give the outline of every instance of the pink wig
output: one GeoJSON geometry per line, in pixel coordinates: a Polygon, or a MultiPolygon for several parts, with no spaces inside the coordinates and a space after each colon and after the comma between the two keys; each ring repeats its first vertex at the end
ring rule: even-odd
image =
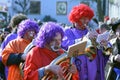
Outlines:
{"type": "Polygon", "coordinates": [[[75,23],[79,22],[82,17],[87,17],[90,21],[94,15],[94,13],[92,9],[88,6],[84,4],[79,4],[81,5],[74,6],[69,15],[69,21],[73,23],[75,23]]]}

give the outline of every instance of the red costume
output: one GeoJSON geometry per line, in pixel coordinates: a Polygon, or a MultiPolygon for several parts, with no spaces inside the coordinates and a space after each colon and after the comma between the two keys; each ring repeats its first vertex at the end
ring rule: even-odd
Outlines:
{"type": "MultiPolygon", "coordinates": [[[[25,65],[26,63],[24,70],[24,80],[39,80],[39,71],[38,73],[39,68],[41,68],[45,66],[50,64],[54,59],[58,57],[58,54],[50,50],[45,48],[35,47],[28,53],[28,55],[26,61],[25,65]]],[[[78,74],[77,73],[73,75],[75,76],[72,76],[72,80],[77,80],[78,78],[78,74]]]]}
{"type": "Polygon", "coordinates": [[[28,54],[26,61],[26,64],[24,70],[24,79],[27,80],[39,80],[38,69],[47,65],[50,64],[51,60],[52,61],[57,57],[59,56],[54,52],[48,49],[44,48],[34,47],[28,54]]]}
{"type": "MultiPolygon", "coordinates": [[[[25,48],[30,42],[30,41],[20,38],[19,39],[15,39],[14,41],[9,42],[7,46],[5,48],[2,53],[2,60],[5,65],[7,64],[7,60],[8,60],[10,54],[19,54],[23,53],[25,48]]],[[[22,80],[22,75],[20,74],[20,70],[18,65],[10,65],[12,66],[8,66],[9,70],[8,76],[8,80],[19,80],[17,79],[22,80]]]]}

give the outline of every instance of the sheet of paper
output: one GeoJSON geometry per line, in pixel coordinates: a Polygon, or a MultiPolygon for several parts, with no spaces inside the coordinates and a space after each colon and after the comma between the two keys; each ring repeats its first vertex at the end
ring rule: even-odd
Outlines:
{"type": "Polygon", "coordinates": [[[81,41],[79,42],[74,44],[70,46],[69,45],[68,52],[68,57],[72,57],[76,55],[74,54],[80,55],[84,54],[85,49],[86,47],[87,41],[81,41]]]}

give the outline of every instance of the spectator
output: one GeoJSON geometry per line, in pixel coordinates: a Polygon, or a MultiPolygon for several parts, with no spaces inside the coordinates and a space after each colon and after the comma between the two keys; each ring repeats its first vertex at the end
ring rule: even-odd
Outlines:
{"type": "MultiPolygon", "coordinates": [[[[112,54],[111,54],[107,65],[106,66],[106,70],[105,68],[106,75],[105,79],[108,80],[116,80],[117,75],[116,74],[114,70],[114,68],[118,68],[116,69],[120,70],[120,19],[118,20],[112,24],[112,29],[116,35],[116,37],[110,40],[110,42],[112,45],[112,54]],[[108,64],[111,63],[111,65],[108,64]],[[108,71],[109,69],[109,73],[108,71]]],[[[118,80],[120,79],[120,76],[119,79],[118,80]]]]}
{"type": "Polygon", "coordinates": [[[2,39],[2,43],[3,42],[7,35],[11,33],[10,29],[8,28],[3,28],[3,33],[1,35],[2,39]]]}
{"type": "Polygon", "coordinates": [[[105,23],[101,23],[99,26],[99,32],[102,33],[106,32],[107,30],[109,32],[111,28],[109,27],[110,26],[105,23]]]}

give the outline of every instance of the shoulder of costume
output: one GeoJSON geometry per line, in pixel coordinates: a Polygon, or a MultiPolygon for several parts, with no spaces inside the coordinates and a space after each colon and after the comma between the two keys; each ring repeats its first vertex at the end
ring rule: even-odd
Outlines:
{"type": "Polygon", "coordinates": [[[71,27],[67,27],[63,30],[66,32],[71,32],[73,28],[71,27]]]}
{"type": "Polygon", "coordinates": [[[65,30],[75,28],[71,26],[69,26],[64,28],[65,30]]]}

